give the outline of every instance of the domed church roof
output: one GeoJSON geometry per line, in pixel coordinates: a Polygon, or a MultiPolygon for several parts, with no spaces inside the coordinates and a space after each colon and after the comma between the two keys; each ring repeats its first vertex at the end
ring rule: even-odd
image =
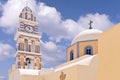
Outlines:
{"type": "Polygon", "coordinates": [[[72,42],[71,45],[77,42],[81,41],[85,41],[98,39],[99,34],[103,33],[102,32],[102,31],[95,29],[89,29],[81,32],[76,36],[75,37],[72,42]]]}

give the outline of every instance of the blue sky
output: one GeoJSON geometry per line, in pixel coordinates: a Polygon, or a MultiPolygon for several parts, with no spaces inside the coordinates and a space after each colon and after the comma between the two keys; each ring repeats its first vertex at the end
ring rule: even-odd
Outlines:
{"type": "MultiPolygon", "coordinates": [[[[93,24],[93,28],[105,31],[114,25],[114,24],[119,23],[120,19],[120,12],[119,5],[120,1],[118,0],[36,0],[38,1],[32,0],[28,0],[28,5],[33,11],[33,12],[37,18],[37,20],[39,24],[39,31],[43,33],[42,36],[41,45],[42,61],[42,67],[45,68],[50,68],[62,63],[64,63],[66,59],[66,48],[70,45],[73,38],[80,32],[86,29],[88,29],[89,25],[88,24],[91,19],[94,23],[93,24]]],[[[19,14],[21,11],[26,5],[26,4],[25,0],[0,0],[0,48],[0,80],[1,80],[4,76],[6,80],[8,75],[8,70],[15,61],[13,55],[14,57],[15,51],[15,45],[14,36],[19,14]]]]}

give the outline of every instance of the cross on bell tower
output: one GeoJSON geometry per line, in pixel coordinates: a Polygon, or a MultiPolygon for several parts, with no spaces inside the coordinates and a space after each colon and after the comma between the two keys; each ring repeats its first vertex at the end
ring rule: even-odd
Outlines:
{"type": "Polygon", "coordinates": [[[26,6],[28,6],[28,0],[24,0],[26,1],[26,6]]]}

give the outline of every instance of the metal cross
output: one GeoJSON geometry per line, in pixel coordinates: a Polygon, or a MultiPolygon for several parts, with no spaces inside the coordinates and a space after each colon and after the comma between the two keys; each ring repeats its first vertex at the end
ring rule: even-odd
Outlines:
{"type": "Polygon", "coordinates": [[[93,21],[90,20],[89,26],[90,25],[89,29],[92,29],[92,25],[93,21]]]}

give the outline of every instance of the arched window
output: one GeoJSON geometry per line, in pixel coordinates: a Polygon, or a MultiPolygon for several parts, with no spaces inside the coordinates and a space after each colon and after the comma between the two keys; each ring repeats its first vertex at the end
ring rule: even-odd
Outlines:
{"type": "Polygon", "coordinates": [[[74,56],[73,49],[70,53],[70,60],[73,60],[74,58],[74,56]]]}
{"type": "Polygon", "coordinates": [[[29,50],[27,51],[31,52],[31,45],[27,46],[29,47],[29,50]]]}
{"type": "Polygon", "coordinates": [[[27,19],[28,18],[27,13],[26,11],[25,15],[25,19],[27,19]]]}
{"type": "Polygon", "coordinates": [[[22,18],[22,13],[20,13],[19,17],[22,18]]]}
{"type": "Polygon", "coordinates": [[[31,21],[33,21],[33,14],[31,14],[31,21]]]}
{"type": "Polygon", "coordinates": [[[36,45],[35,50],[36,53],[39,53],[40,52],[40,48],[39,45],[36,45]]]}
{"type": "Polygon", "coordinates": [[[93,54],[93,50],[92,46],[88,46],[84,48],[84,53],[88,55],[92,55],[93,54]]]}
{"type": "Polygon", "coordinates": [[[25,39],[25,48],[24,46],[26,52],[27,50],[28,52],[28,41],[29,40],[25,39]]]}
{"type": "Polygon", "coordinates": [[[34,17],[34,21],[36,21],[36,17],[34,17]]]}
{"type": "Polygon", "coordinates": [[[32,47],[31,51],[34,52],[35,52],[35,43],[32,39],[32,46],[30,47],[32,47]]]}
{"type": "Polygon", "coordinates": [[[31,65],[30,66],[31,62],[30,58],[26,58],[25,65],[25,67],[26,65],[28,69],[29,69],[31,65]]]}
{"type": "Polygon", "coordinates": [[[35,60],[30,58],[26,58],[25,61],[25,65],[27,69],[35,69],[35,60]]]}
{"type": "Polygon", "coordinates": [[[18,50],[24,51],[24,44],[23,43],[19,43],[18,50]]]}
{"type": "Polygon", "coordinates": [[[18,68],[20,68],[20,64],[19,60],[17,64],[18,68]]]}

